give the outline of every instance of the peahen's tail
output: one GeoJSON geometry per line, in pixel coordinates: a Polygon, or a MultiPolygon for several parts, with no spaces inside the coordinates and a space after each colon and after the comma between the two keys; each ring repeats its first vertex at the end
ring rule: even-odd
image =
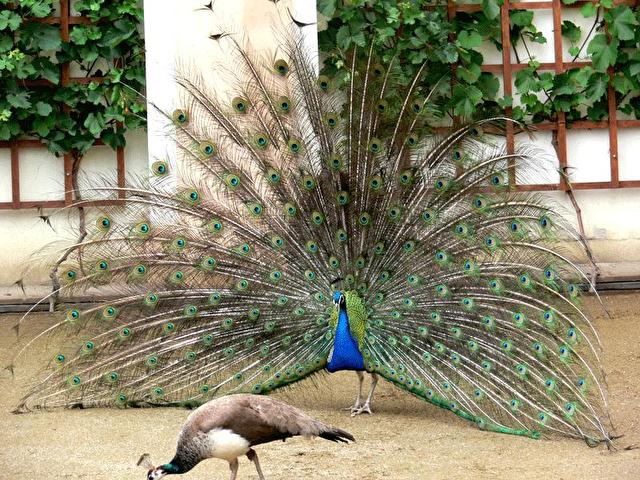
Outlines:
{"type": "MultiPolygon", "coordinates": [[[[395,82],[394,65],[380,65],[368,51],[355,50],[349,58],[350,73],[345,82],[317,75],[300,41],[293,35],[280,46],[284,57],[271,62],[252,56],[231,39],[225,38],[234,52],[237,81],[228,99],[220,100],[199,75],[188,72],[177,78],[184,95],[179,109],[165,115],[171,123],[179,158],[155,161],[150,178],[119,191],[126,199],[101,210],[89,237],[74,247],[61,277],[63,294],[94,288],[113,293],[109,301],[87,308],[68,308],[45,333],[60,345],[39,385],[25,397],[21,409],[75,405],[92,406],[197,402],[231,392],[267,393],[325,369],[339,315],[331,302],[334,287],[346,292],[350,328],[366,367],[409,392],[475,422],[482,429],[533,436],[556,432],[596,442],[610,439],[599,339],[579,303],[580,283],[587,281],[557,242],[575,235],[547,198],[514,190],[545,162],[534,148],[522,144],[511,154],[488,131],[499,131],[506,120],[498,118],[432,132],[429,87],[424,85],[425,64],[407,86],[395,82]]],[[[113,192],[115,188],[95,183],[95,192],[113,192]]]]}
{"type": "Polygon", "coordinates": [[[327,427],[327,429],[321,432],[319,435],[321,438],[335,442],[347,443],[356,441],[352,434],[344,430],[334,427],[327,427]]]}

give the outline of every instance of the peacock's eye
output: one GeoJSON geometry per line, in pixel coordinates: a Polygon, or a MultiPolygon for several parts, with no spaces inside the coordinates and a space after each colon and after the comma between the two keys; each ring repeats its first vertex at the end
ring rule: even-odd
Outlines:
{"type": "Polygon", "coordinates": [[[289,66],[287,62],[284,60],[280,59],[275,62],[274,67],[277,73],[281,75],[286,75],[289,71],[289,66]]]}

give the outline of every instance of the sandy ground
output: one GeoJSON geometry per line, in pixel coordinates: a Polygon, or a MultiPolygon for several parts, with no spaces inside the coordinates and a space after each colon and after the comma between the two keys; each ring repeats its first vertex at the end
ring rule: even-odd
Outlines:
{"type": "MultiPolygon", "coordinates": [[[[614,318],[609,319],[587,298],[586,305],[596,318],[605,348],[612,416],[618,434],[623,434],[616,451],[610,452],[604,447],[590,448],[580,441],[561,439],[539,441],[479,431],[471,424],[381,382],[374,404],[374,415],[351,418],[342,408],[353,402],[356,383],[355,374],[344,372],[330,376],[317,387],[307,384],[281,394],[282,398],[321,419],[352,432],[358,440],[354,445],[339,445],[321,440],[293,439],[257,447],[267,479],[443,479],[576,479],[640,479],[640,449],[624,449],[640,442],[640,291],[629,294],[606,295],[604,299],[614,318]]],[[[145,471],[134,465],[141,453],[148,452],[157,463],[169,461],[174,453],[176,437],[189,411],[176,409],[74,410],[14,415],[9,412],[23,392],[25,379],[45,352],[39,352],[22,365],[14,381],[6,370],[0,373],[0,437],[3,443],[0,452],[0,479],[144,479],[145,471]]],[[[6,365],[17,346],[11,328],[17,321],[17,315],[0,315],[0,365],[6,365]]],[[[228,465],[219,459],[202,463],[181,478],[193,480],[228,479],[228,465]]],[[[258,479],[252,464],[242,458],[238,479],[258,479]]],[[[47,314],[41,314],[37,322],[47,322],[47,314]]]]}

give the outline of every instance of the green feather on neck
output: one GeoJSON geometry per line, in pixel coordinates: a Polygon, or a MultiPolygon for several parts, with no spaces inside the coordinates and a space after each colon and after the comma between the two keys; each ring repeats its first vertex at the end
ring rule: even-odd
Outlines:
{"type": "Polygon", "coordinates": [[[168,463],[161,466],[162,469],[168,474],[177,474],[181,472],[182,470],[179,466],[172,463],[168,463]]]}
{"type": "MultiPolygon", "coordinates": [[[[344,292],[346,303],[346,308],[348,317],[349,329],[352,336],[356,341],[358,345],[358,349],[362,352],[364,347],[364,340],[365,336],[367,315],[365,306],[362,300],[356,291],[352,290],[344,292]]],[[[330,320],[330,325],[334,333],[335,333],[337,326],[339,313],[337,308],[333,310],[330,320]]]]}

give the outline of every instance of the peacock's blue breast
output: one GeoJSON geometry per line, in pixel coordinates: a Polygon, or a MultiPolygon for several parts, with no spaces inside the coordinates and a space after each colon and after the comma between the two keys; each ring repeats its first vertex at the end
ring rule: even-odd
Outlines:
{"type": "Polygon", "coordinates": [[[347,312],[341,307],[334,339],[334,347],[326,368],[330,372],[335,372],[341,370],[364,370],[364,361],[359,349],[356,341],[351,334],[349,327],[349,322],[347,312]]]}

